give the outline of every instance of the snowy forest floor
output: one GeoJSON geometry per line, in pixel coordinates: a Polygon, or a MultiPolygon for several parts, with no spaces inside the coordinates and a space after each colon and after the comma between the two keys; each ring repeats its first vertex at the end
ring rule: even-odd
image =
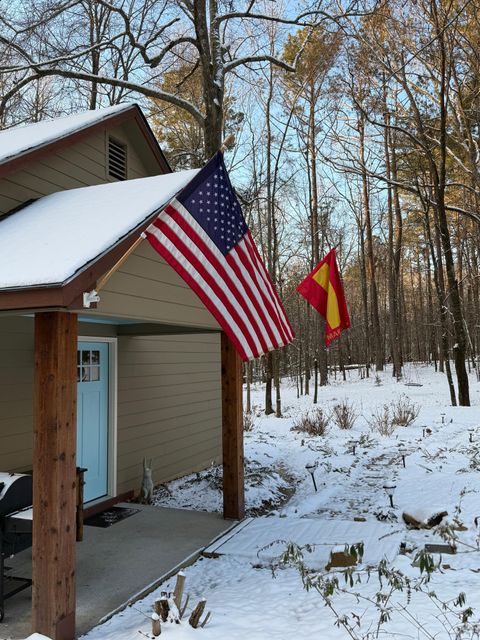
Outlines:
{"type": "MultiPolygon", "coordinates": [[[[480,633],[480,563],[478,515],[480,521],[480,384],[471,376],[472,408],[450,407],[446,377],[427,366],[408,366],[406,380],[422,386],[410,386],[392,379],[390,370],[368,379],[359,379],[357,371],[349,371],[347,383],[338,379],[320,390],[317,406],[330,413],[334,406],[347,400],[359,413],[352,430],[341,430],[331,421],[325,435],[313,437],[291,430],[301,416],[315,408],[310,397],[297,398],[297,390],[286,381],[282,387],[283,418],[262,415],[264,389],[259,385],[252,390],[253,428],[245,434],[246,476],[246,505],[248,516],[272,514],[285,519],[360,520],[390,522],[400,534],[406,551],[385,568],[386,575],[380,584],[377,572],[360,564],[347,583],[342,570],[306,574],[319,588],[305,589],[298,566],[266,566],[235,555],[201,559],[186,569],[186,587],[192,605],[204,596],[212,616],[206,628],[194,630],[187,623],[189,611],[180,625],[163,624],[161,637],[182,640],[200,636],[206,640],[264,640],[370,638],[478,638],[480,633]],[[417,420],[409,427],[397,427],[391,436],[383,436],[371,428],[372,415],[406,396],[420,408],[417,420]],[[433,570],[429,583],[414,560],[426,543],[443,543],[453,535],[456,539],[457,554],[431,556],[438,567],[433,570]],[[437,511],[448,511],[438,530],[408,530],[401,517],[405,509],[419,518],[437,511]],[[384,490],[385,479],[396,484],[393,509],[384,490]],[[318,464],[315,476],[319,491],[314,491],[311,477],[304,468],[306,464],[318,464]],[[399,451],[400,444],[407,450],[405,469],[399,451]],[[338,577],[338,588],[330,579],[338,577]],[[351,440],[357,441],[354,454],[351,440]],[[450,528],[461,524],[460,531],[450,528]]],[[[155,494],[158,505],[221,512],[221,469],[213,468],[161,486],[155,494]]],[[[83,640],[132,640],[151,635],[150,615],[154,601],[162,591],[173,591],[173,580],[87,634],[83,640]]]]}

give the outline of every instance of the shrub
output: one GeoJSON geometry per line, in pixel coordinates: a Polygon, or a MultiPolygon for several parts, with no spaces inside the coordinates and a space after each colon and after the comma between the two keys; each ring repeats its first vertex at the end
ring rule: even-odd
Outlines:
{"type": "Polygon", "coordinates": [[[349,403],[348,400],[343,400],[342,402],[334,406],[332,414],[332,418],[335,424],[342,430],[348,430],[352,428],[359,414],[353,403],[349,403]]]}
{"type": "Polygon", "coordinates": [[[367,421],[371,429],[378,432],[383,436],[388,436],[392,435],[397,425],[393,421],[391,409],[389,405],[385,404],[381,407],[377,407],[372,414],[370,420],[367,421]]]}
{"type": "Polygon", "coordinates": [[[246,412],[246,410],[243,414],[243,425],[244,431],[248,432],[252,431],[255,423],[254,414],[251,412],[246,412]]]}
{"type": "Polygon", "coordinates": [[[291,430],[298,432],[305,433],[311,436],[324,436],[327,432],[328,425],[331,417],[321,408],[316,408],[303,413],[294,424],[291,430]]]}
{"type": "Polygon", "coordinates": [[[393,415],[392,420],[394,425],[397,426],[407,427],[415,421],[419,414],[420,406],[411,401],[409,397],[404,394],[402,394],[396,401],[392,402],[392,413],[393,415]]]}

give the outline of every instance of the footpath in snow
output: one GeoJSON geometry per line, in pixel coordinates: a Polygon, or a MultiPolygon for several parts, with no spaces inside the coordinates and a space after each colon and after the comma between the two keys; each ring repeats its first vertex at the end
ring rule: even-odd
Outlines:
{"type": "MultiPolygon", "coordinates": [[[[212,617],[204,629],[193,629],[187,623],[189,611],[180,625],[162,624],[162,637],[181,640],[190,638],[260,640],[371,638],[477,638],[479,633],[480,581],[479,527],[480,519],[480,384],[471,376],[472,408],[450,408],[446,377],[420,365],[408,373],[420,386],[410,386],[394,381],[387,371],[376,379],[359,379],[357,372],[350,372],[347,382],[335,381],[320,390],[318,406],[330,415],[335,405],[348,401],[358,415],[352,429],[342,430],[331,420],[324,435],[314,437],[291,429],[313,407],[311,397],[296,398],[296,389],[285,382],[282,388],[283,418],[262,415],[263,388],[253,389],[253,428],[245,434],[247,513],[255,519],[242,524],[242,532],[223,548],[217,542],[219,557],[203,558],[185,570],[191,604],[205,596],[212,617]],[[346,582],[343,570],[318,571],[327,556],[324,544],[353,543],[358,531],[366,530],[364,556],[346,582]],[[382,435],[372,427],[372,421],[398,400],[419,406],[419,415],[409,427],[396,427],[391,435],[382,435]],[[430,555],[437,566],[428,582],[420,582],[427,557],[419,561],[418,554],[427,544],[439,544],[454,543],[456,554],[430,555]],[[401,518],[405,510],[420,520],[435,512],[448,512],[437,529],[409,530],[401,518]],[[305,590],[297,549],[289,549],[295,562],[282,567],[279,561],[291,540],[303,546],[304,578],[312,588],[305,590]],[[380,585],[377,570],[368,567],[377,563],[385,550],[389,563],[380,565],[386,574],[380,585]],[[393,484],[393,508],[383,486],[393,484]],[[317,492],[305,465],[313,467],[317,492]],[[384,532],[376,535],[378,547],[372,541],[372,531],[384,532]],[[402,545],[402,554],[390,552],[402,545]]],[[[221,511],[221,469],[215,468],[174,481],[158,490],[155,498],[160,506],[221,511]]],[[[83,640],[132,640],[152,636],[150,616],[160,592],[173,591],[174,578],[156,591],[85,635],[83,640]]]]}

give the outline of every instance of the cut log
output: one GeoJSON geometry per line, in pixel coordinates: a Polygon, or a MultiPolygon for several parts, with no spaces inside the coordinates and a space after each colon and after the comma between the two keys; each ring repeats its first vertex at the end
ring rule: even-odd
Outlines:
{"type": "Polygon", "coordinates": [[[173,598],[177,607],[180,611],[182,607],[182,600],[185,582],[186,578],[184,572],[178,572],[176,579],[176,583],[173,595],[173,598]]]}
{"type": "Polygon", "coordinates": [[[331,550],[329,561],[325,568],[328,572],[332,568],[340,568],[354,566],[357,564],[357,559],[346,550],[345,547],[336,547],[331,550]]]}
{"type": "Polygon", "coordinates": [[[182,607],[179,612],[179,616],[181,620],[182,619],[184,615],[188,605],[190,598],[189,594],[186,595],[185,601],[182,607]]]}
{"type": "Polygon", "coordinates": [[[448,511],[439,511],[431,513],[422,512],[416,513],[417,512],[410,513],[405,511],[401,514],[404,521],[410,528],[423,529],[430,529],[440,524],[444,517],[448,515],[448,511]]]}
{"type": "Polygon", "coordinates": [[[168,606],[169,610],[168,613],[167,621],[172,623],[174,622],[178,624],[180,623],[180,617],[179,610],[172,596],[168,598],[168,606]]]}
{"type": "Polygon", "coordinates": [[[206,598],[201,599],[192,612],[189,619],[189,624],[194,628],[198,628],[199,623],[206,606],[206,598]]]}
{"type": "Polygon", "coordinates": [[[152,623],[152,634],[155,638],[161,634],[161,626],[160,617],[157,613],[153,613],[151,617],[152,623]]]}
{"type": "Polygon", "coordinates": [[[169,610],[168,600],[166,596],[162,596],[161,598],[156,600],[154,608],[155,608],[155,613],[160,616],[161,620],[165,623],[167,621],[169,610]]]}
{"type": "Polygon", "coordinates": [[[201,628],[204,628],[210,619],[211,617],[211,612],[209,611],[206,616],[204,620],[201,624],[201,628]]]}

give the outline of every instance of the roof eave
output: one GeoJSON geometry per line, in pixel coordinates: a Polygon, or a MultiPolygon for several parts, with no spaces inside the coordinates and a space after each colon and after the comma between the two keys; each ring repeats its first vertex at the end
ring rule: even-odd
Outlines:
{"type": "Polygon", "coordinates": [[[27,163],[41,158],[98,131],[104,130],[107,124],[111,126],[119,126],[134,119],[163,172],[168,174],[172,171],[143,113],[137,104],[132,104],[119,113],[104,117],[99,121],[85,126],[78,130],[29,150],[24,151],[19,155],[6,159],[0,163],[0,179],[20,169],[27,163]]]}
{"type": "Polygon", "coordinates": [[[0,311],[10,311],[30,309],[39,309],[62,308],[69,310],[83,310],[83,293],[94,289],[99,278],[113,267],[128,250],[140,235],[158,214],[157,210],[109,249],[92,260],[63,283],[49,284],[4,289],[0,289],[0,311]]]}

